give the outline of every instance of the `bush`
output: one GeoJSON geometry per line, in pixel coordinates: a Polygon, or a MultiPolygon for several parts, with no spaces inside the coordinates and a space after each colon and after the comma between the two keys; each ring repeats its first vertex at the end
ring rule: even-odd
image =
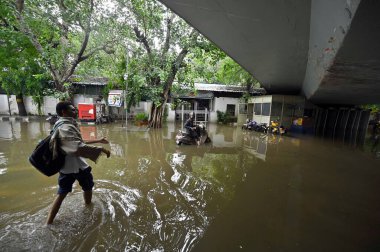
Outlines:
{"type": "Polygon", "coordinates": [[[224,124],[228,123],[229,119],[229,115],[227,113],[219,111],[217,111],[217,120],[219,123],[223,123],[224,124]]]}
{"type": "Polygon", "coordinates": [[[144,113],[138,113],[137,115],[136,113],[135,120],[138,121],[147,121],[148,119],[148,115],[144,113]]]}
{"type": "Polygon", "coordinates": [[[219,111],[217,111],[217,122],[219,123],[226,124],[230,123],[237,122],[237,117],[234,117],[230,115],[227,113],[219,111]]]}

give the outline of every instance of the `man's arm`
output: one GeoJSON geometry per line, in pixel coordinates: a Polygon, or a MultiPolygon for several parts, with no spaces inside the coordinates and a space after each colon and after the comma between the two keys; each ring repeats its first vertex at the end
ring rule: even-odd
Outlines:
{"type": "Polygon", "coordinates": [[[104,148],[102,148],[102,152],[106,154],[107,158],[109,158],[111,154],[110,151],[104,148]]]}
{"type": "Polygon", "coordinates": [[[99,143],[108,144],[109,142],[104,136],[103,138],[94,140],[84,140],[85,145],[86,144],[90,144],[99,143]]]}
{"type": "MultiPolygon", "coordinates": [[[[98,143],[108,144],[110,142],[104,137],[99,139],[94,140],[90,140],[84,141],[85,144],[89,144],[98,143]]],[[[101,153],[102,151],[105,155],[106,153],[107,158],[109,158],[111,153],[110,152],[110,151],[104,148],[101,148],[101,153]]]]}

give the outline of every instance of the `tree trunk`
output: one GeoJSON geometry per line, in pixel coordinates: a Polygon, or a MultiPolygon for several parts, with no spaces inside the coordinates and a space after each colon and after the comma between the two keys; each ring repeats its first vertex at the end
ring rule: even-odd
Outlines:
{"type": "Polygon", "coordinates": [[[158,107],[154,104],[152,106],[151,113],[151,117],[149,121],[149,127],[152,128],[161,128],[162,126],[162,120],[164,113],[164,109],[166,105],[166,103],[165,103],[158,107]]]}
{"type": "Polygon", "coordinates": [[[21,116],[25,116],[27,115],[25,105],[23,101],[23,96],[22,94],[18,94],[17,96],[16,94],[16,100],[19,112],[20,117],[21,116]]]}

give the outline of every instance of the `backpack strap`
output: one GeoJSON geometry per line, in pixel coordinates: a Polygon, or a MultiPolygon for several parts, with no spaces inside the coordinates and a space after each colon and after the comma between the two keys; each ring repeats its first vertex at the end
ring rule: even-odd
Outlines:
{"type": "Polygon", "coordinates": [[[50,135],[53,135],[56,130],[62,125],[65,124],[70,124],[68,122],[63,121],[59,122],[57,125],[56,124],[50,132],[50,135]]]}

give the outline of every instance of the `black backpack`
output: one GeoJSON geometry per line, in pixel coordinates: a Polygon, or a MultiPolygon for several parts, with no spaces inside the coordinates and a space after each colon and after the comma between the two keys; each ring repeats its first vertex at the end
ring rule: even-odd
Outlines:
{"type": "Polygon", "coordinates": [[[57,129],[66,122],[62,122],[57,124],[46,138],[39,142],[35,149],[29,158],[30,163],[38,170],[42,173],[47,176],[51,176],[59,172],[64,164],[65,160],[65,155],[58,151],[58,156],[54,159],[52,158],[53,154],[49,148],[49,144],[51,137],[55,131],[57,129]]]}

